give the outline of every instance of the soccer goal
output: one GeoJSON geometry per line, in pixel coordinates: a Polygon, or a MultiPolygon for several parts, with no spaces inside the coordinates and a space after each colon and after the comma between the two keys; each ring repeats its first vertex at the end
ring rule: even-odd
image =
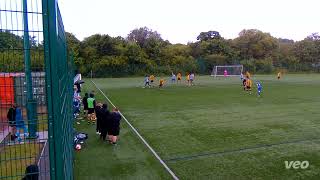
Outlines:
{"type": "Polygon", "coordinates": [[[212,71],[211,76],[217,77],[222,76],[240,76],[242,74],[243,70],[243,65],[227,65],[223,66],[214,66],[212,71]]]}

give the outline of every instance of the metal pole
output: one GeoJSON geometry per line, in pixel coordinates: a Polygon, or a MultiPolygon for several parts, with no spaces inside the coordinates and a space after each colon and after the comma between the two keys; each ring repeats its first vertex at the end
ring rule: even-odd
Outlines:
{"type": "Polygon", "coordinates": [[[29,32],[28,23],[28,17],[27,0],[23,0],[23,10],[24,30],[24,55],[25,71],[25,75],[27,90],[27,105],[26,103],[27,109],[28,128],[29,134],[29,138],[37,138],[37,133],[36,135],[37,129],[37,119],[36,114],[37,114],[36,110],[37,110],[36,106],[36,102],[33,98],[32,78],[31,71],[31,67],[30,46],[29,32]]]}

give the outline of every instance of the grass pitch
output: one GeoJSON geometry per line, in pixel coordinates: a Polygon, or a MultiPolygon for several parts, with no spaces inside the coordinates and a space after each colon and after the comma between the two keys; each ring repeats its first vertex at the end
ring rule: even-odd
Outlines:
{"type": "MultiPolygon", "coordinates": [[[[184,84],[170,84],[168,80],[166,88],[143,88],[143,78],[133,78],[93,79],[96,83],[108,96],[176,174],[181,179],[320,179],[320,114],[319,110],[320,100],[320,75],[312,74],[308,75],[287,75],[278,81],[275,76],[255,76],[253,80],[261,80],[263,88],[262,98],[257,97],[255,88],[251,95],[242,90],[240,78],[226,78],[214,79],[208,76],[196,77],[196,86],[188,87],[184,84]],[[286,169],[284,161],[309,161],[310,166],[306,169],[286,169]]],[[[98,141],[93,127],[86,124],[76,125],[77,130],[89,133],[88,146],[76,154],[75,171],[75,179],[170,179],[169,175],[122,120],[121,139],[118,146],[114,147],[98,141]]],[[[106,101],[87,79],[84,91],[95,90],[98,101],[106,101]]]]}

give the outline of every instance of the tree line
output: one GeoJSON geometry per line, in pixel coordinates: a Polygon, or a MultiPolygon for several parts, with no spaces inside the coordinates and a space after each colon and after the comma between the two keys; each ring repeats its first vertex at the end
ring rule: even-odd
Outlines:
{"type": "Polygon", "coordinates": [[[245,69],[255,73],[272,73],[275,71],[304,72],[319,72],[320,68],[320,37],[318,33],[314,33],[300,41],[295,41],[288,39],[275,38],[269,34],[256,29],[248,29],[242,30],[237,38],[233,39],[227,39],[221,36],[219,32],[215,31],[201,32],[198,36],[196,41],[188,44],[173,44],[163,39],[159,33],[146,27],[143,27],[132,30],[126,38],[120,37],[112,37],[108,35],[95,34],[80,41],[71,33],[67,33],[67,38],[70,51],[74,54],[75,59],[75,63],[81,73],[85,75],[90,75],[91,69],[96,77],[111,76],[140,75],[153,73],[158,74],[158,73],[169,74],[172,72],[188,72],[193,71],[203,74],[210,74],[214,65],[227,65],[240,64],[244,65],[245,69]]]}
{"type": "MultiPolygon", "coordinates": [[[[10,32],[11,31],[5,30],[7,31],[0,31],[0,73],[5,72],[24,72],[25,63],[24,60],[24,49],[25,51],[24,45],[23,36],[19,36],[10,32]]],[[[30,67],[32,71],[43,71],[44,69],[44,63],[43,44],[37,42],[36,37],[29,37],[30,53],[31,63],[31,67],[30,67]]]]}
{"type": "MultiPolygon", "coordinates": [[[[227,39],[221,36],[220,32],[214,31],[201,32],[198,36],[196,40],[187,44],[173,44],[168,41],[163,39],[159,33],[146,27],[142,27],[133,30],[125,37],[112,37],[108,35],[95,34],[80,41],[71,33],[66,32],[66,37],[69,53],[72,54],[77,70],[85,76],[89,76],[93,72],[94,77],[114,77],[134,75],[157,74],[169,74],[172,72],[188,72],[192,71],[202,74],[210,74],[214,65],[229,65],[240,64],[244,65],[245,69],[254,73],[273,73],[274,71],[303,72],[320,72],[320,36],[317,32],[312,34],[300,41],[295,41],[288,39],[276,38],[268,33],[255,29],[243,29],[235,39],[227,39]]],[[[13,51],[9,54],[5,50],[13,47],[18,48],[23,46],[22,37],[17,36],[8,32],[0,32],[0,63],[0,67],[9,67],[11,68],[0,69],[2,71],[15,70],[14,68],[22,68],[23,64],[19,65],[14,59],[21,59],[23,56],[23,51],[13,51]]],[[[44,48],[41,44],[34,43],[32,38],[30,38],[31,48],[44,48]]],[[[42,62],[38,59],[43,57],[38,55],[36,60],[33,60],[33,66],[41,66],[36,63],[42,62]]]]}

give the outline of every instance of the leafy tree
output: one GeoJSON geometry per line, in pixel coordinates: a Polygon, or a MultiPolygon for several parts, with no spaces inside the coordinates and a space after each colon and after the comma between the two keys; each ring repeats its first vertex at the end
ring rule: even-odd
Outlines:
{"type": "Polygon", "coordinates": [[[240,58],[243,59],[248,59],[252,58],[257,59],[263,59],[269,57],[273,55],[273,53],[277,52],[278,47],[278,43],[277,40],[268,33],[265,33],[259,30],[254,29],[251,29],[247,30],[243,30],[239,33],[239,37],[234,40],[236,46],[240,53],[240,58]]]}
{"type": "Polygon", "coordinates": [[[74,34],[67,32],[65,33],[67,42],[68,48],[69,53],[71,53],[74,55],[72,56],[78,57],[79,56],[80,42],[81,44],[80,40],[77,39],[74,34]]]}
{"type": "Polygon", "coordinates": [[[23,48],[23,41],[22,37],[18,36],[14,34],[9,31],[0,31],[0,51],[4,51],[6,49],[11,49],[16,48],[14,49],[23,48]]]}
{"type": "Polygon", "coordinates": [[[160,34],[156,31],[152,31],[152,30],[146,27],[141,27],[136,29],[135,29],[130,32],[127,37],[128,42],[129,41],[136,42],[140,47],[145,48],[147,46],[148,42],[148,40],[153,39],[151,40],[158,41],[163,41],[160,34]]]}
{"type": "Polygon", "coordinates": [[[202,32],[197,36],[197,40],[202,41],[206,41],[214,39],[220,39],[221,37],[219,32],[217,31],[209,31],[207,32],[202,32]]]}
{"type": "MultiPolygon", "coordinates": [[[[298,66],[298,70],[301,71],[309,71],[314,69],[318,71],[320,70],[320,39],[318,33],[314,33],[309,36],[303,40],[295,43],[294,46],[294,55],[299,63],[298,66]]],[[[297,61],[292,61],[295,62],[297,61]]]]}
{"type": "Polygon", "coordinates": [[[165,47],[163,51],[163,57],[164,59],[162,65],[167,66],[169,67],[168,71],[173,71],[177,72],[178,71],[182,72],[189,71],[195,71],[198,67],[194,57],[191,56],[191,54],[192,50],[190,46],[181,44],[173,44],[175,45],[170,45],[165,47]]]}

